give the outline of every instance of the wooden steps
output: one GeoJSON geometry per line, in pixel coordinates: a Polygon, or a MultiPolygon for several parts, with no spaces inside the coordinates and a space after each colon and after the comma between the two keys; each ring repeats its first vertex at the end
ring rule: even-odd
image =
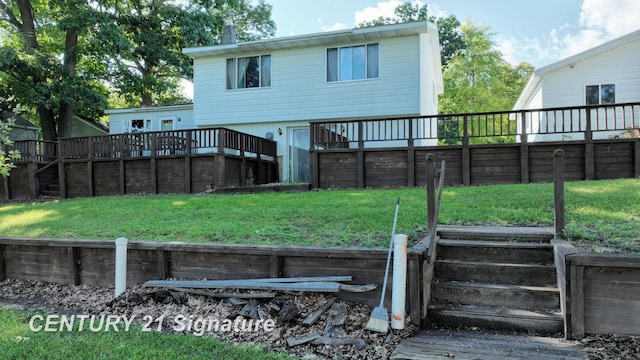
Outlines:
{"type": "Polygon", "coordinates": [[[550,360],[587,360],[587,354],[582,346],[576,342],[560,340],[555,338],[528,336],[519,336],[470,331],[466,331],[439,329],[429,329],[422,331],[417,335],[402,341],[393,352],[390,359],[395,360],[402,360],[461,359],[490,359],[500,360],[523,359],[550,360]]]}
{"type": "Polygon", "coordinates": [[[560,296],[556,284],[556,275],[553,260],[553,246],[549,243],[553,235],[553,230],[532,228],[508,228],[446,227],[439,233],[441,237],[437,247],[434,278],[431,284],[431,300],[428,310],[428,322],[434,325],[453,327],[469,326],[484,329],[515,330],[539,334],[557,333],[563,331],[563,319],[560,313],[560,296]]]}

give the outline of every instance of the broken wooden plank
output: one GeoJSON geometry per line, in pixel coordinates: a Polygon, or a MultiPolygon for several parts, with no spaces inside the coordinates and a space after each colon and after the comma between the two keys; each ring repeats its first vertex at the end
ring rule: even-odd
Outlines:
{"type": "Polygon", "coordinates": [[[343,325],[345,320],[347,312],[347,308],[346,304],[342,303],[334,303],[330,308],[328,317],[325,325],[324,336],[329,337],[333,329],[333,327],[343,325]]]}
{"type": "Polygon", "coordinates": [[[294,301],[290,301],[283,306],[277,316],[276,321],[276,325],[280,325],[288,321],[293,319],[299,315],[299,310],[296,303],[294,301]]]}
{"type": "Polygon", "coordinates": [[[202,283],[212,285],[227,285],[232,284],[232,285],[245,282],[284,283],[301,283],[324,282],[346,282],[354,280],[352,276],[327,276],[323,277],[299,277],[277,278],[267,278],[245,279],[223,280],[191,280],[187,281],[171,280],[149,280],[143,285],[148,286],[179,286],[180,283],[202,283]]]}
{"type": "Polygon", "coordinates": [[[246,300],[235,297],[231,297],[227,300],[233,305],[246,305],[247,303],[247,301],[246,300]]]}
{"type": "Polygon", "coordinates": [[[244,317],[251,317],[251,314],[256,311],[257,303],[253,302],[247,304],[240,310],[239,314],[244,317]]]}
{"type": "Polygon", "coordinates": [[[357,285],[347,284],[343,284],[339,287],[341,291],[358,293],[371,291],[377,288],[377,285],[373,284],[357,285]]]}
{"type": "Polygon", "coordinates": [[[296,346],[308,343],[320,337],[320,335],[314,334],[310,335],[309,335],[297,338],[287,338],[287,345],[290,347],[296,346]]]}
{"type": "Polygon", "coordinates": [[[353,345],[360,349],[365,348],[365,342],[363,339],[349,338],[334,338],[323,336],[321,336],[311,341],[311,345],[327,345],[332,346],[353,345]]]}
{"type": "Polygon", "coordinates": [[[177,281],[151,280],[144,283],[144,286],[151,287],[193,288],[224,289],[243,289],[260,290],[283,291],[316,292],[339,292],[342,284],[337,282],[309,282],[287,283],[271,283],[267,282],[242,280],[237,282],[224,280],[225,281],[177,281]]]}
{"type": "Polygon", "coordinates": [[[319,308],[313,312],[303,321],[301,325],[304,326],[310,326],[316,323],[317,321],[324,312],[331,307],[334,302],[334,298],[330,298],[319,308]]]}
{"type": "Polygon", "coordinates": [[[165,287],[169,290],[191,294],[196,295],[208,296],[210,297],[221,298],[236,299],[231,301],[233,305],[242,305],[246,304],[246,301],[239,303],[234,303],[241,299],[268,299],[276,297],[278,293],[270,292],[248,293],[219,293],[203,291],[189,289],[176,287],[165,287]]]}

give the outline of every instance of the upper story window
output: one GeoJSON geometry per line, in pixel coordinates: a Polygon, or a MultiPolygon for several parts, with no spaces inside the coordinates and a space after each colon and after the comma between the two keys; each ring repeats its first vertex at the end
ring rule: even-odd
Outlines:
{"type": "Polygon", "coordinates": [[[604,84],[602,85],[587,85],[585,93],[586,95],[586,105],[615,104],[615,84],[604,84]]]}
{"type": "Polygon", "coordinates": [[[260,55],[258,56],[231,58],[227,59],[226,68],[226,89],[239,89],[265,87],[271,87],[271,55],[260,55]]]}
{"type": "Polygon", "coordinates": [[[376,43],[363,45],[331,48],[327,49],[327,82],[346,81],[353,80],[379,78],[379,45],[376,43]]]}

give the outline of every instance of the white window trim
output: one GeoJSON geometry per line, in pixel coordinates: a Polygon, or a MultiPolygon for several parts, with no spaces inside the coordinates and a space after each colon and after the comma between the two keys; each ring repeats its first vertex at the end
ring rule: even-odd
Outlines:
{"type": "MultiPolygon", "coordinates": [[[[239,56],[227,58],[224,59],[224,70],[225,74],[224,78],[225,82],[225,91],[243,91],[250,90],[248,91],[263,89],[271,89],[273,86],[273,57],[270,53],[268,54],[259,54],[243,56],[239,56]],[[238,59],[256,57],[258,57],[260,62],[260,66],[262,66],[262,56],[267,56],[271,57],[271,77],[269,86],[263,86],[244,88],[237,88],[237,73],[238,59]],[[227,63],[229,59],[234,59],[234,71],[233,88],[227,88],[228,75],[227,70],[227,63]]],[[[262,84],[262,67],[260,70],[260,84],[262,84]]]]}
{"type": "MultiPolygon", "coordinates": [[[[381,68],[382,70],[381,49],[381,42],[366,42],[368,43],[363,43],[347,45],[326,47],[324,50],[324,74],[325,84],[336,84],[356,82],[367,81],[376,81],[382,79],[382,75],[381,68]],[[338,49],[338,76],[339,78],[340,71],[339,50],[342,48],[348,48],[361,46],[365,46],[365,50],[368,45],[374,45],[374,44],[378,46],[377,52],[378,62],[378,76],[373,78],[367,78],[367,77],[360,79],[339,80],[333,81],[328,81],[327,78],[328,58],[327,53],[329,49],[338,49]]],[[[365,76],[368,70],[367,67],[368,62],[365,56],[365,76]]],[[[366,49],[365,52],[366,55],[366,49]]]]}

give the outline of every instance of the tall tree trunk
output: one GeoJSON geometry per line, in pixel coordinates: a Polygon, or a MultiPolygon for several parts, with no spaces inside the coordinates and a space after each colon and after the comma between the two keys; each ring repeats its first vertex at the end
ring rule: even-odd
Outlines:
{"type": "Polygon", "coordinates": [[[39,105],[37,108],[40,120],[40,125],[42,129],[43,140],[55,141],[58,138],[53,111],[49,109],[42,105],[39,105]]]}
{"type": "Polygon", "coordinates": [[[35,18],[30,0],[18,0],[17,2],[18,8],[20,12],[21,23],[19,27],[19,30],[23,36],[26,46],[26,51],[30,53],[38,49],[39,47],[36,36],[35,23],[35,18]]]}
{"type": "MultiPolygon", "coordinates": [[[[69,79],[73,79],[76,75],[77,53],[78,34],[76,29],[68,29],[67,32],[65,42],[65,50],[63,64],[66,71],[66,75],[69,79]]],[[[58,127],[58,137],[72,137],[72,128],[74,113],[73,103],[63,100],[60,105],[60,109],[58,127]]]]}

